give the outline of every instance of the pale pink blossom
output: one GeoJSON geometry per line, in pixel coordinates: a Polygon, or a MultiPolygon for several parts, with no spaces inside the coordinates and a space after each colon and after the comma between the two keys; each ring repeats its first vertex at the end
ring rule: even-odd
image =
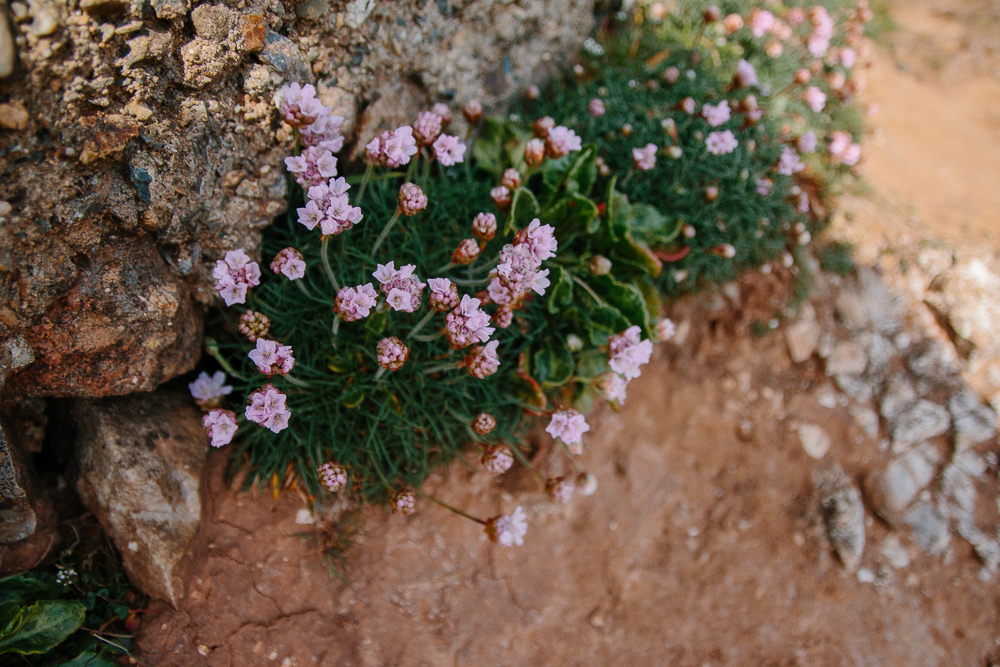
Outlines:
{"type": "Polygon", "coordinates": [[[842,49],[839,54],[839,61],[844,67],[849,69],[853,68],[857,61],[858,55],[854,49],[848,47],[842,49]]]}
{"type": "Polygon", "coordinates": [[[817,57],[821,57],[826,53],[830,46],[830,39],[814,33],[807,38],[807,48],[811,55],[817,57]]]}
{"type": "Polygon", "coordinates": [[[543,140],[538,138],[533,138],[526,143],[524,156],[526,164],[530,167],[534,167],[539,165],[543,162],[545,154],[545,144],[543,140]]]}
{"type": "Polygon", "coordinates": [[[525,294],[530,288],[530,284],[541,265],[541,261],[532,250],[528,244],[508,244],[501,249],[498,266],[490,273],[499,278],[501,284],[515,295],[525,294]]]}
{"type": "Polygon", "coordinates": [[[321,184],[337,175],[337,158],[328,150],[324,150],[317,147],[308,147],[298,156],[285,157],[285,164],[289,172],[293,174],[298,184],[304,188],[321,184]]]}
{"type": "Polygon", "coordinates": [[[549,116],[545,116],[536,120],[533,124],[532,127],[535,137],[545,139],[551,130],[556,126],[553,118],[549,116]]]}
{"type": "Polygon", "coordinates": [[[744,21],[741,15],[735,13],[731,13],[724,17],[723,22],[726,31],[729,35],[739,30],[744,27],[744,21]]]}
{"type": "MultiPolygon", "coordinates": [[[[491,319],[497,328],[504,329],[508,328],[513,322],[513,309],[507,306],[500,306],[495,310],[491,319]]],[[[540,293],[540,294],[544,294],[544,287],[540,293]]],[[[548,281],[546,281],[546,288],[548,285],[548,281]]]]}
{"type": "Polygon", "coordinates": [[[498,516],[487,521],[485,531],[490,540],[502,547],[522,546],[527,530],[526,516],[521,507],[517,506],[514,512],[510,515],[498,516]]]}
{"type": "Polygon", "coordinates": [[[801,153],[811,153],[815,151],[818,143],[816,135],[811,129],[798,138],[796,141],[796,146],[801,153]]]}
{"type": "Polygon", "coordinates": [[[380,289],[388,298],[394,289],[405,293],[408,299],[403,298],[398,294],[399,299],[395,304],[389,303],[394,310],[405,312],[413,312],[420,306],[422,291],[426,285],[414,273],[416,266],[411,264],[402,266],[398,271],[394,266],[394,262],[390,261],[387,265],[378,264],[377,269],[372,275],[380,282],[380,289]]]}
{"type": "Polygon", "coordinates": [[[401,340],[395,337],[387,337],[379,341],[376,348],[377,361],[381,367],[391,371],[395,371],[402,367],[409,357],[409,349],[401,340]]]}
{"type": "Polygon", "coordinates": [[[539,219],[535,218],[529,223],[528,227],[518,232],[515,238],[515,244],[526,245],[538,260],[542,261],[555,256],[558,247],[558,243],[554,236],[554,228],[550,225],[542,225],[539,219]]]}
{"type": "Polygon", "coordinates": [[[656,337],[659,342],[664,342],[673,338],[676,333],[676,327],[672,320],[668,318],[662,318],[656,323],[655,330],[656,337]]]}
{"type": "Polygon", "coordinates": [[[714,155],[724,155],[733,152],[738,146],[738,142],[734,134],[730,129],[723,131],[718,131],[710,133],[706,138],[705,142],[707,151],[714,155]]]}
{"type": "Polygon", "coordinates": [[[342,465],[336,462],[331,462],[322,463],[317,469],[317,473],[320,484],[324,489],[331,493],[336,493],[343,489],[347,486],[348,477],[346,468],[342,465]]]}
{"type": "Polygon", "coordinates": [[[861,155],[861,146],[856,143],[851,143],[845,150],[841,157],[841,161],[848,166],[854,166],[860,161],[861,155]]]}
{"type": "Polygon", "coordinates": [[[824,109],[827,100],[827,96],[822,90],[815,86],[810,86],[803,92],[803,99],[807,106],[815,112],[818,113],[824,109]]]}
{"type": "Polygon", "coordinates": [[[597,392],[607,400],[614,403],[623,404],[626,398],[626,390],[628,385],[628,381],[618,374],[613,372],[607,372],[594,379],[594,387],[597,392]]]}
{"type": "Polygon", "coordinates": [[[607,112],[603,101],[599,98],[592,98],[588,105],[588,110],[591,116],[595,118],[601,117],[607,112]]]}
{"type": "Polygon", "coordinates": [[[571,500],[575,487],[573,480],[561,477],[549,478],[546,482],[546,492],[550,499],[554,502],[565,504],[571,500]]]}
{"type": "Polygon", "coordinates": [[[504,172],[501,178],[501,185],[508,188],[509,190],[514,191],[518,189],[521,185],[522,181],[520,172],[514,168],[507,168],[504,172]]]}
{"type": "Polygon", "coordinates": [[[473,263],[479,257],[480,249],[478,242],[474,239],[463,239],[453,252],[451,256],[451,263],[458,265],[467,265],[473,263]]]}
{"type": "Polygon", "coordinates": [[[351,205],[346,194],[332,195],[327,202],[324,216],[320,222],[320,230],[323,235],[338,235],[352,228],[364,218],[360,208],[351,205]]]}
{"type": "Polygon", "coordinates": [[[529,289],[540,296],[544,296],[546,290],[551,285],[551,281],[547,278],[550,272],[549,269],[543,269],[534,274],[528,284],[529,289]]]}
{"type": "Polygon", "coordinates": [[[297,208],[298,222],[311,231],[324,220],[326,214],[317,201],[313,199],[309,199],[305,207],[297,208]]]}
{"type": "Polygon", "coordinates": [[[409,126],[403,126],[391,132],[383,131],[366,146],[365,158],[368,163],[395,168],[409,163],[412,156],[418,152],[416,141],[413,136],[413,129],[409,126]]]}
{"type": "Polygon", "coordinates": [[[778,173],[783,175],[790,176],[804,170],[805,166],[796,151],[786,146],[782,151],[777,168],[778,173]]]}
{"type": "Polygon", "coordinates": [[[680,70],[675,66],[671,66],[664,69],[663,76],[664,80],[671,84],[676,84],[680,77],[680,70]]]}
{"type": "Polygon", "coordinates": [[[447,135],[442,135],[433,143],[434,153],[435,157],[442,166],[450,166],[464,162],[464,158],[467,146],[457,136],[447,135]]]}
{"type": "Polygon", "coordinates": [[[656,156],[658,148],[654,143],[648,143],[644,148],[634,148],[632,151],[633,163],[636,169],[643,171],[648,171],[654,168],[656,163],[656,156]]]}
{"type": "Polygon", "coordinates": [[[433,144],[441,133],[443,124],[441,116],[431,111],[424,111],[419,113],[412,127],[412,133],[418,145],[424,146],[433,144]]]}
{"type": "Polygon", "coordinates": [[[268,384],[251,394],[245,413],[247,419],[275,433],[279,432],[287,427],[289,418],[291,413],[286,405],[286,396],[272,385],[268,384]]]}
{"type": "Polygon", "coordinates": [[[805,20],[805,14],[804,10],[798,7],[792,7],[789,11],[785,18],[789,25],[794,27],[802,24],[805,20]]]}
{"type": "Polygon", "coordinates": [[[443,127],[449,125],[453,119],[453,115],[451,110],[445,103],[438,102],[433,105],[431,111],[439,116],[443,127]]]}
{"type": "Polygon", "coordinates": [[[289,247],[282,250],[276,255],[270,266],[275,273],[279,273],[291,280],[304,278],[306,266],[302,254],[296,249],[289,247]]]}
{"type": "Polygon", "coordinates": [[[394,490],[389,493],[389,503],[391,511],[405,516],[415,513],[415,496],[413,492],[408,490],[398,491],[394,490]]]}
{"type": "Polygon", "coordinates": [[[566,445],[581,443],[583,434],[589,431],[590,427],[581,413],[574,409],[563,409],[554,413],[546,430],[553,438],[558,438],[566,445]]]}
{"type": "Polygon", "coordinates": [[[473,235],[478,239],[487,242],[493,239],[497,230],[497,222],[494,214],[481,212],[476,215],[472,224],[473,235]]]}
{"type": "Polygon", "coordinates": [[[731,117],[731,110],[728,100],[722,100],[719,104],[715,105],[708,104],[704,104],[702,110],[702,115],[711,127],[716,127],[729,121],[731,117]]]}
{"type": "Polygon", "coordinates": [[[203,426],[210,438],[212,447],[221,447],[231,442],[237,430],[237,426],[235,413],[231,410],[213,409],[207,414],[203,416],[202,421],[203,426]]]}
{"type": "Polygon", "coordinates": [[[250,342],[255,342],[258,338],[266,336],[269,331],[270,321],[266,315],[260,312],[251,310],[248,310],[241,315],[238,327],[238,332],[247,337],[250,342]]]}
{"type": "Polygon", "coordinates": [[[354,287],[343,287],[338,291],[334,308],[343,320],[349,322],[358,320],[368,316],[377,303],[377,294],[371,283],[354,287]]]}
{"type": "Polygon", "coordinates": [[[800,213],[807,213],[810,211],[810,207],[809,198],[807,193],[803,191],[798,196],[797,202],[796,211],[800,213]]]}
{"type": "Polygon", "coordinates": [[[682,100],[681,105],[681,109],[686,113],[693,115],[696,111],[696,103],[694,99],[690,97],[687,97],[682,100]]]}
{"type": "Polygon", "coordinates": [[[436,311],[443,312],[453,309],[459,304],[458,287],[447,278],[432,278],[427,281],[430,289],[429,300],[430,307],[436,311]]]}
{"type": "Polygon", "coordinates": [[[748,18],[750,29],[754,37],[760,38],[771,31],[775,23],[775,16],[769,11],[758,8],[754,8],[750,13],[748,18]]]}
{"type": "Polygon", "coordinates": [[[295,363],[291,346],[281,345],[275,341],[262,338],[258,338],[256,342],[256,349],[249,351],[248,356],[255,364],[261,373],[270,376],[277,374],[284,375],[291,371],[295,363]]]}
{"type": "Polygon", "coordinates": [[[413,183],[407,182],[400,187],[397,200],[399,210],[406,216],[411,217],[425,210],[428,204],[428,199],[420,187],[413,183]]]}
{"type": "Polygon", "coordinates": [[[546,150],[548,155],[554,158],[562,157],[573,151],[579,151],[582,147],[582,140],[574,131],[569,129],[564,126],[557,126],[550,130],[546,138],[546,150]]]}
{"type": "Polygon", "coordinates": [[[609,365],[612,370],[622,375],[625,379],[630,380],[637,378],[641,374],[640,367],[650,361],[652,350],[652,343],[648,340],[641,340],[641,330],[639,326],[633,325],[620,334],[612,335],[609,340],[609,365]]]}
{"type": "Polygon", "coordinates": [[[344,117],[324,114],[318,117],[312,124],[300,128],[300,139],[304,147],[314,147],[336,153],[342,149],[344,144],[344,138],[341,133],[344,117]]]}
{"type": "Polygon", "coordinates": [[[223,298],[227,306],[244,303],[248,288],[258,285],[260,281],[260,270],[258,264],[250,259],[242,249],[227,252],[224,260],[218,260],[213,271],[213,277],[215,281],[215,288],[223,298]]]}
{"type": "Polygon", "coordinates": [[[320,117],[329,114],[329,109],[321,104],[317,98],[315,89],[310,83],[302,86],[296,82],[280,88],[276,96],[279,113],[284,121],[295,127],[300,127],[310,125],[320,117]]]}
{"type": "Polygon", "coordinates": [[[481,300],[463,294],[460,304],[445,317],[445,332],[450,344],[453,349],[460,349],[478,342],[485,343],[496,330],[489,326],[490,316],[480,308],[481,300]]]}
{"type": "Polygon", "coordinates": [[[211,377],[205,372],[201,372],[194,382],[189,383],[189,390],[197,405],[204,409],[215,408],[220,405],[222,397],[232,392],[233,387],[225,384],[226,376],[222,371],[216,371],[211,377]]]}
{"type": "Polygon", "coordinates": [[[493,277],[487,288],[487,292],[491,301],[495,304],[503,306],[512,304],[515,300],[513,292],[501,282],[500,277],[493,277]]]}
{"type": "Polygon", "coordinates": [[[493,374],[499,369],[500,361],[497,352],[499,342],[495,340],[488,343],[484,346],[477,346],[473,348],[469,354],[465,356],[464,363],[469,373],[480,380],[493,374]]]}
{"type": "Polygon", "coordinates": [[[490,197],[499,210],[505,210],[511,205],[511,193],[508,187],[500,185],[490,190],[490,197]]]}
{"type": "Polygon", "coordinates": [[[486,435],[493,431],[496,426],[496,420],[490,413],[479,413],[473,420],[471,425],[474,432],[480,435],[486,435]]]}
{"type": "Polygon", "coordinates": [[[772,179],[768,178],[757,178],[755,186],[755,192],[760,195],[765,197],[770,195],[773,191],[774,183],[772,179]]]}
{"type": "Polygon", "coordinates": [[[753,65],[744,59],[740,59],[737,64],[737,72],[736,77],[739,85],[746,87],[758,85],[759,81],[756,71],[753,65]]]}
{"type": "Polygon", "coordinates": [[[502,474],[511,468],[514,462],[513,454],[507,446],[503,445],[493,445],[486,449],[481,458],[481,462],[485,469],[493,476],[497,476],[502,474]]]}

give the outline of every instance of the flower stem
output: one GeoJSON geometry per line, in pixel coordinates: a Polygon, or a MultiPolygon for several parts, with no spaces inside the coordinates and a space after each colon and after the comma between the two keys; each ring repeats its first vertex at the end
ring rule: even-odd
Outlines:
{"type": "Polygon", "coordinates": [[[415,334],[427,324],[430,322],[436,312],[435,310],[431,309],[414,327],[406,336],[407,339],[411,337],[415,334]]]}
{"type": "Polygon", "coordinates": [[[575,275],[571,273],[572,279],[578,284],[600,305],[606,305],[602,299],[593,291],[591,287],[575,275]]]}
{"type": "MultiPolygon", "coordinates": [[[[445,333],[443,329],[436,333],[420,336],[413,336],[413,340],[421,342],[430,342],[439,338],[445,333]]],[[[409,339],[409,335],[407,338],[409,339]]]]}
{"type": "Polygon", "coordinates": [[[485,526],[488,522],[484,520],[476,518],[428,494],[426,494],[416,489],[414,493],[439,505],[458,515],[485,526]]]}
{"type": "Polygon", "coordinates": [[[462,286],[470,287],[483,286],[488,285],[491,279],[487,277],[488,278],[484,278],[471,280],[454,278],[449,278],[454,284],[462,286]]]}
{"type": "Polygon", "coordinates": [[[230,375],[244,381],[247,379],[240,374],[236,372],[219,350],[218,343],[212,338],[206,338],[204,343],[205,351],[218,362],[223,369],[230,375]]]}
{"type": "Polygon", "coordinates": [[[464,366],[464,361],[453,361],[446,364],[441,364],[433,366],[422,371],[425,375],[448,370],[458,369],[464,366]]]}
{"type": "Polygon", "coordinates": [[[625,178],[621,181],[620,185],[623,189],[627,185],[634,175],[635,173],[635,169],[633,166],[629,171],[625,178]]]}
{"type": "Polygon", "coordinates": [[[385,226],[380,235],[375,242],[369,255],[373,258],[381,245],[384,241],[392,227],[395,225],[401,214],[401,210],[397,208],[393,216],[385,226]]]}
{"type": "Polygon", "coordinates": [[[355,205],[360,206],[362,200],[368,185],[370,183],[374,170],[374,164],[368,164],[360,185],[355,205]]]}
{"type": "Polygon", "coordinates": [[[416,173],[417,164],[420,154],[419,152],[414,155],[410,162],[408,169],[406,173],[404,182],[412,182],[415,171],[416,173]]]}
{"type": "Polygon", "coordinates": [[[458,265],[451,262],[437,269],[433,272],[438,274],[443,273],[458,265]]]}
{"type": "Polygon", "coordinates": [[[309,383],[298,379],[294,377],[289,374],[284,374],[283,376],[288,382],[297,387],[304,388],[308,388],[310,387],[309,383]]]}
{"type": "Polygon", "coordinates": [[[324,270],[332,285],[335,291],[339,290],[340,286],[332,270],[328,256],[328,248],[330,235],[323,235],[321,243],[321,259],[324,270]]]}
{"type": "Polygon", "coordinates": [[[381,379],[385,374],[387,370],[385,367],[380,367],[374,376],[374,380],[377,382],[381,380],[381,379]]]}

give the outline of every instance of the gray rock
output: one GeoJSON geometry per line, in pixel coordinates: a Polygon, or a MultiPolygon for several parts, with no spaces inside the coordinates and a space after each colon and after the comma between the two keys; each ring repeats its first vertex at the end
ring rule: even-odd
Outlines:
{"type": "Polygon", "coordinates": [[[915,444],[925,441],[948,432],[951,424],[950,416],[947,410],[943,407],[925,399],[920,399],[905,409],[891,422],[892,442],[892,450],[897,453],[905,451],[915,444]]]}
{"type": "Polygon", "coordinates": [[[1000,277],[983,257],[959,261],[952,267],[939,274],[932,282],[925,301],[949,334],[958,351],[968,359],[974,351],[993,359],[1000,356],[1000,277]]]}
{"type": "Polygon", "coordinates": [[[78,458],[79,474],[76,485],[84,504],[95,514],[105,531],[121,552],[124,566],[132,581],[145,593],[176,605],[184,594],[190,559],[188,554],[202,515],[200,489],[208,442],[200,423],[200,414],[186,395],[153,393],[100,401],[77,401],[73,411],[79,425],[76,453],[78,458]]]}
{"type": "Polygon", "coordinates": [[[820,495],[820,502],[828,536],[838,556],[846,569],[853,572],[861,561],[865,545],[865,513],[861,493],[839,467],[835,467],[820,474],[817,481],[817,489],[820,495]]]}
{"type": "Polygon", "coordinates": [[[10,24],[4,7],[0,7],[0,78],[5,78],[10,76],[13,72],[17,63],[17,57],[16,48],[13,35],[11,32],[10,24]]]}
{"type": "Polygon", "coordinates": [[[190,6],[188,0],[149,0],[158,19],[167,20],[187,15],[190,6]]]}
{"type": "Polygon", "coordinates": [[[960,385],[959,375],[961,370],[954,356],[954,352],[947,349],[935,340],[927,340],[912,346],[906,360],[907,366],[918,383],[918,392],[923,393],[940,390],[955,391],[960,385]]]}
{"type": "Polygon", "coordinates": [[[970,476],[956,464],[950,464],[942,471],[942,479],[941,490],[944,495],[953,502],[955,506],[968,513],[974,512],[978,496],[974,483],[970,476]]]}
{"type": "Polygon", "coordinates": [[[311,81],[313,77],[308,61],[296,44],[287,38],[275,32],[266,32],[264,45],[259,55],[262,60],[270,65],[276,70],[292,80],[303,82],[311,81]]]}
{"type": "Polygon", "coordinates": [[[848,411],[859,427],[871,438],[877,438],[879,433],[879,417],[877,413],[870,408],[856,404],[849,405],[848,411]]]}
{"type": "Polygon", "coordinates": [[[839,388],[848,396],[860,402],[866,402],[872,399],[874,391],[870,383],[861,376],[841,374],[834,376],[834,380],[839,388]]]}
{"type": "Polygon", "coordinates": [[[0,544],[8,544],[25,539],[34,533],[37,523],[37,519],[29,490],[31,486],[25,455],[16,449],[8,437],[9,428],[5,428],[0,423],[0,544]]]}
{"type": "Polygon", "coordinates": [[[956,451],[960,452],[997,437],[997,416],[991,407],[982,403],[977,394],[967,388],[963,388],[949,399],[948,407],[953,423],[953,441],[956,451]]]}
{"type": "Polygon", "coordinates": [[[917,399],[917,394],[908,376],[902,373],[897,373],[889,378],[882,396],[879,407],[880,413],[887,422],[893,423],[901,413],[917,399]]]}
{"type": "Polygon", "coordinates": [[[985,458],[973,451],[967,451],[958,453],[953,457],[953,463],[961,470],[968,475],[972,477],[978,478],[984,475],[988,469],[988,464],[985,458]]]}
{"type": "Polygon", "coordinates": [[[860,375],[864,373],[868,363],[868,357],[864,347],[856,341],[844,341],[837,344],[832,353],[826,360],[826,373],[831,376],[842,375],[860,375]]]}
{"type": "Polygon", "coordinates": [[[904,519],[905,511],[918,495],[934,478],[938,456],[937,451],[930,445],[924,445],[892,460],[884,471],[872,473],[866,480],[865,488],[870,504],[877,514],[893,526],[900,526],[904,519]]]}
{"type": "Polygon", "coordinates": [[[0,575],[30,569],[57,543],[56,517],[48,494],[35,473],[32,459],[41,449],[47,423],[44,402],[38,399],[26,399],[3,407],[0,416],[0,575]]]}
{"type": "Polygon", "coordinates": [[[835,305],[837,315],[846,326],[855,330],[871,329],[884,335],[891,336],[902,328],[902,317],[905,307],[896,295],[892,293],[878,274],[869,267],[859,266],[857,271],[858,279],[855,284],[847,286],[838,293],[835,305]]]}
{"type": "Polygon", "coordinates": [[[983,570],[980,575],[983,579],[991,578],[1000,567],[1000,542],[986,534],[977,527],[971,514],[961,513],[955,519],[956,530],[962,538],[969,542],[977,556],[983,562],[983,570]]]}
{"type": "Polygon", "coordinates": [[[368,18],[374,9],[375,5],[375,0],[352,0],[346,5],[345,23],[351,28],[356,30],[361,27],[368,18]]]}
{"type": "Polygon", "coordinates": [[[295,9],[296,15],[305,20],[316,20],[322,17],[329,9],[329,0],[300,0],[296,5],[295,9]]]}
{"type": "Polygon", "coordinates": [[[884,381],[889,370],[892,359],[896,352],[896,348],[889,339],[879,334],[872,335],[867,351],[868,363],[866,370],[866,375],[871,382],[876,383],[880,383],[884,381]]]}
{"type": "Polygon", "coordinates": [[[190,15],[197,36],[206,39],[217,41],[224,41],[233,25],[235,17],[233,11],[224,5],[213,5],[203,4],[195,8],[190,15]]]}
{"type": "Polygon", "coordinates": [[[797,423],[795,427],[802,446],[805,452],[811,457],[815,459],[822,459],[830,449],[831,445],[831,439],[824,429],[818,425],[813,423],[797,423]]]}
{"type": "Polygon", "coordinates": [[[815,308],[808,302],[804,302],[801,307],[798,319],[784,330],[790,357],[794,363],[801,363],[809,359],[816,350],[818,345],[821,333],[821,329],[816,319],[815,308]]]}
{"type": "Polygon", "coordinates": [[[932,555],[944,555],[950,543],[949,521],[939,508],[928,502],[921,501],[914,504],[906,514],[905,519],[913,531],[915,542],[920,549],[932,555]]]}

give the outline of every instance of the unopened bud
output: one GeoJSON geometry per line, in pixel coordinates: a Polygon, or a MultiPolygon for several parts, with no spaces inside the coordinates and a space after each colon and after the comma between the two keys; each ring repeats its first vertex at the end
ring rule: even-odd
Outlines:
{"type": "Polygon", "coordinates": [[[471,124],[476,124],[483,118],[483,109],[480,103],[476,100],[471,100],[463,107],[463,114],[468,122],[471,124]]]}
{"type": "Polygon", "coordinates": [[[600,255],[596,255],[590,260],[589,269],[592,274],[596,276],[601,276],[606,275],[612,271],[612,261],[606,257],[600,255]]]}
{"type": "Polygon", "coordinates": [[[521,175],[515,168],[508,168],[503,173],[501,181],[501,185],[502,185],[512,191],[517,190],[521,184],[521,175]]]}

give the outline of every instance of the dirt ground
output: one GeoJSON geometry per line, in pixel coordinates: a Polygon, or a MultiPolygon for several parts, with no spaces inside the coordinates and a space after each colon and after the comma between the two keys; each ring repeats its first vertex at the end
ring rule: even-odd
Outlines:
{"type": "MultiPolygon", "coordinates": [[[[355,665],[1000,665],[1000,590],[995,579],[980,580],[980,561],[957,535],[943,558],[920,552],[908,530],[891,530],[866,507],[866,547],[857,572],[846,571],[829,544],[813,479],[838,463],[857,484],[890,456],[860,425],[816,358],[794,365],[781,331],[758,338],[749,335],[752,322],[771,319],[788,297],[781,276],[754,274],[726,292],[688,299],[670,314],[687,332],[660,348],[619,413],[602,406],[592,417],[582,464],[600,480],[597,493],[560,506],[548,502],[528,472],[510,472],[498,481],[458,463],[434,476],[426,491],[483,518],[524,506],[530,525],[525,546],[504,550],[488,543],[479,526],[422,500],[413,517],[388,516],[380,507],[363,510],[357,544],[347,553],[348,586],[331,576],[322,555],[302,499],[293,492],[274,497],[230,492],[221,479],[225,453],[213,455],[200,564],[181,610],[160,610],[145,617],[139,644],[141,658],[156,666],[355,665]],[[831,437],[830,451],[818,460],[807,455],[793,426],[802,420],[818,425],[831,437]]],[[[868,99],[881,105],[874,135],[867,145],[866,174],[874,190],[869,197],[850,199],[835,231],[859,244],[859,259],[879,262],[900,241],[933,239],[996,251],[1000,229],[1000,80],[989,70],[993,35],[982,22],[997,15],[997,2],[951,2],[946,13],[928,3],[901,3],[893,13],[901,28],[889,47],[882,46],[869,77],[868,99]]],[[[816,307],[825,332],[843,338],[829,306],[836,283],[818,291],[816,307]]],[[[569,471],[563,458],[540,437],[536,463],[551,475],[569,471]]],[[[993,503],[997,489],[995,470],[990,485],[978,491],[993,503]]],[[[983,518],[996,525],[996,510],[983,518]]]]}

